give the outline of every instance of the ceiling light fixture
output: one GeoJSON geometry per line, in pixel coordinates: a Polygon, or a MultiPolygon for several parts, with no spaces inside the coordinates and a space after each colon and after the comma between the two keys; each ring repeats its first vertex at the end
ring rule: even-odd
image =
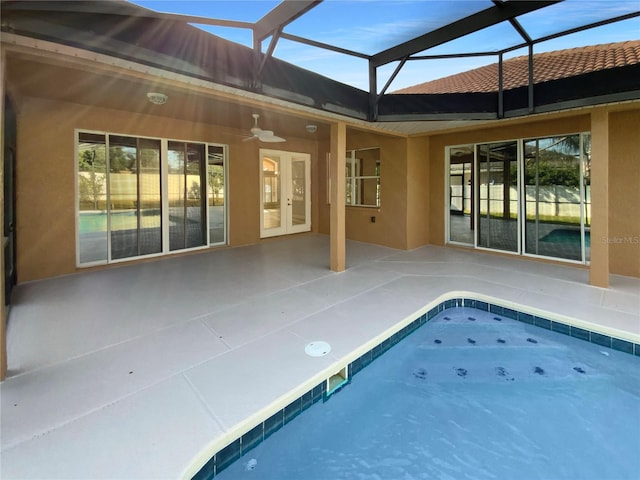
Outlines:
{"type": "Polygon", "coordinates": [[[306,124],[306,130],[307,132],[312,134],[316,132],[317,130],[317,126],[312,124],[308,124],[307,126],[306,124]]]}
{"type": "Polygon", "coordinates": [[[150,102],[156,105],[162,105],[166,103],[169,97],[165,94],[156,92],[149,92],[148,94],[147,92],[147,97],[150,102]]]}

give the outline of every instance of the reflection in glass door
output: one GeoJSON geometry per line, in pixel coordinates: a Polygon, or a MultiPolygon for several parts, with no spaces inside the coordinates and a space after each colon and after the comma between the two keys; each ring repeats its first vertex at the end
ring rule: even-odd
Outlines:
{"type": "Polygon", "coordinates": [[[308,215],[307,208],[308,188],[307,184],[308,174],[308,161],[304,158],[292,158],[290,172],[291,189],[289,199],[291,213],[290,216],[290,223],[292,227],[297,227],[302,225],[306,225],[309,220],[308,215]]]}
{"type": "Polygon", "coordinates": [[[160,141],[152,139],[139,139],[138,180],[139,198],[138,202],[139,230],[139,255],[162,252],[162,203],[161,194],[160,141]]]}
{"type": "Polygon", "coordinates": [[[109,177],[108,181],[110,202],[109,207],[110,236],[111,246],[111,258],[115,259],[138,256],[138,225],[137,204],[138,195],[137,174],[137,138],[133,137],[110,135],[108,152],[109,158],[109,177]]]}
{"type": "Polygon", "coordinates": [[[114,135],[109,135],[109,182],[109,216],[111,251],[112,260],[162,252],[160,180],[160,141],[156,140],[114,135]]]}
{"type": "Polygon", "coordinates": [[[518,198],[517,181],[518,177],[517,142],[511,141],[498,143],[479,145],[477,151],[478,174],[477,181],[477,199],[478,219],[477,246],[513,252],[518,252],[518,198]]]}
{"type": "Polygon", "coordinates": [[[529,254],[583,261],[582,243],[588,244],[588,233],[585,240],[585,230],[582,225],[582,218],[587,216],[583,210],[585,191],[581,186],[581,134],[570,135],[529,140],[524,142],[524,180],[526,196],[525,241],[525,252],[529,254]]]}
{"type": "Polygon", "coordinates": [[[310,156],[306,154],[267,150],[261,150],[261,238],[265,237],[309,231],[311,227],[310,212],[310,156]]]}
{"type": "Polygon", "coordinates": [[[169,206],[169,229],[170,251],[206,245],[205,216],[206,209],[202,192],[204,169],[205,149],[204,144],[187,143],[170,141],[168,145],[168,184],[169,206]]]}
{"type": "Polygon", "coordinates": [[[583,262],[590,262],[590,230],[591,208],[591,164],[591,134],[581,134],[581,150],[582,154],[581,163],[581,184],[583,188],[583,198],[582,213],[583,221],[582,225],[583,235],[583,251],[584,249],[583,262]]]}
{"type": "Polygon", "coordinates": [[[262,228],[264,231],[279,232],[282,228],[282,207],[280,181],[281,183],[280,157],[277,155],[270,155],[262,157],[262,228]]]}
{"type": "Polygon", "coordinates": [[[590,259],[590,136],[589,132],[487,144],[451,146],[447,148],[447,242],[528,255],[556,258],[587,263],[590,259]],[[472,157],[475,148],[475,163],[472,157]]]}
{"type": "Polygon", "coordinates": [[[449,148],[449,232],[448,241],[469,245],[474,245],[474,220],[473,213],[474,209],[473,194],[473,175],[474,149],[473,144],[449,148]]]}
{"type": "Polygon", "coordinates": [[[185,249],[226,242],[226,146],[220,145],[135,137],[102,133],[77,132],[76,190],[77,194],[77,265],[98,264],[185,249]]]}
{"type": "Polygon", "coordinates": [[[208,193],[209,238],[209,244],[224,244],[226,240],[226,217],[225,172],[225,150],[223,146],[217,145],[209,145],[207,155],[208,167],[207,171],[208,193]]]}

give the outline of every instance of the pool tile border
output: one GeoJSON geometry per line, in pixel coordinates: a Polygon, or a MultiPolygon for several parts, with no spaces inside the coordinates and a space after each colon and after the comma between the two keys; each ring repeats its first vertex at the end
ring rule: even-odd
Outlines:
{"type": "MultiPolygon", "coordinates": [[[[397,332],[347,365],[349,382],[355,375],[388,350],[423,325],[445,310],[460,307],[474,308],[592,343],[635,356],[640,356],[640,345],[632,342],[545,318],[487,302],[468,298],[457,298],[444,301],[426,312],[397,332]]],[[[210,480],[230,465],[317,402],[329,400],[326,389],[326,380],[325,380],[219,451],[193,476],[191,480],[210,480]]]]}

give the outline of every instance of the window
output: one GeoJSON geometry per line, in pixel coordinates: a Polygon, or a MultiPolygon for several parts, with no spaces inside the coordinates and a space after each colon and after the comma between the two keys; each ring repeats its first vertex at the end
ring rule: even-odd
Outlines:
{"type": "Polygon", "coordinates": [[[360,149],[348,151],[346,157],[346,205],[357,206],[380,207],[380,149],[376,147],[360,149]]]}
{"type": "Polygon", "coordinates": [[[92,265],[226,242],[225,177],[226,148],[222,146],[102,133],[79,132],[77,139],[77,259],[78,265],[92,265]]]}
{"type": "Polygon", "coordinates": [[[584,133],[551,137],[452,147],[448,147],[448,189],[447,242],[522,254],[569,260],[584,263],[589,262],[590,232],[590,134],[584,133]]]}

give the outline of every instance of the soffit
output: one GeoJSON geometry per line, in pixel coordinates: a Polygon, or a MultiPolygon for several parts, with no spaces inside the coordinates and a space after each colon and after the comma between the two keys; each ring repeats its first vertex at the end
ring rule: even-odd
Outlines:
{"type": "MultiPolygon", "coordinates": [[[[188,121],[199,121],[218,126],[220,132],[237,137],[244,137],[252,125],[251,113],[259,113],[261,126],[287,138],[315,138],[303,129],[307,123],[318,125],[315,139],[329,138],[329,124],[339,118],[292,111],[288,113],[282,105],[271,105],[267,102],[261,103],[249,98],[245,103],[240,97],[234,100],[172,84],[160,78],[140,77],[126,76],[116,71],[99,70],[76,64],[63,64],[60,60],[10,51],[7,57],[8,86],[19,96],[40,98],[160,116],[188,121]],[[169,96],[167,104],[160,106],[151,105],[146,98],[147,92],[158,89],[169,96]],[[21,82],[13,82],[18,77],[21,82]]],[[[346,118],[341,119],[352,127],[390,135],[413,136],[500,123],[508,120],[429,120],[369,123],[346,118]]],[[[639,100],[610,106],[613,109],[637,108],[639,100]]],[[[525,121],[526,118],[509,120],[509,123],[525,121]]],[[[574,109],[560,114],[567,115],[576,113],[574,109]]],[[[545,118],[547,113],[537,115],[545,118]]]]}
{"type": "MultiPolygon", "coordinates": [[[[72,48],[65,49],[65,53],[45,51],[44,42],[37,42],[41,50],[8,45],[7,65],[8,87],[13,93],[21,97],[33,97],[153,115],[159,115],[189,121],[195,120],[219,126],[235,135],[249,130],[253,124],[251,113],[259,113],[261,126],[286,137],[311,138],[304,128],[307,123],[318,125],[317,138],[328,137],[330,123],[340,120],[353,127],[385,134],[407,136],[485,123],[485,121],[463,121],[441,120],[372,123],[338,115],[327,115],[321,112],[285,102],[279,102],[267,96],[251,95],[242,96],[245,92],[238,89],[234,95],[218,95],[208,88],[196,88],[146,74],[137,74],[124,62],[120,68],[104,64],[102,69],[93,62],[83,61],[78,57],[79,51],[72,48]],[[151,91],[159,91],[170,96],[167,104],[158,107],[148,102],[146,95],[151,91]]],[[[19,37],[4,35],[15,43],[19,37]]]]}
{"type": "Polygon", "coordinates": [[[278,135],[287,137],[310,138],[304,127],[308,123],[316,124],[319,128],[316,137],[329,134],[329,125],[317,119],[291,113],[265,105],[254,104],[226,98],[184,87],[160,79],[138,78],[121,74],[117,71],[91,70],[71,64],[56,63],[28,55],[10,53],[7,57],[7,81],[13,92],[21,97],[32,97],[51,100],[165,117],[219,126],[221,132],[243,137],[253,125],[252,113],[259,113],[261,128],[277,131],[278,135]],[[149,102],[147,93],[158,90],[170,97],[165,105],[155,105],[149,102]]]}

